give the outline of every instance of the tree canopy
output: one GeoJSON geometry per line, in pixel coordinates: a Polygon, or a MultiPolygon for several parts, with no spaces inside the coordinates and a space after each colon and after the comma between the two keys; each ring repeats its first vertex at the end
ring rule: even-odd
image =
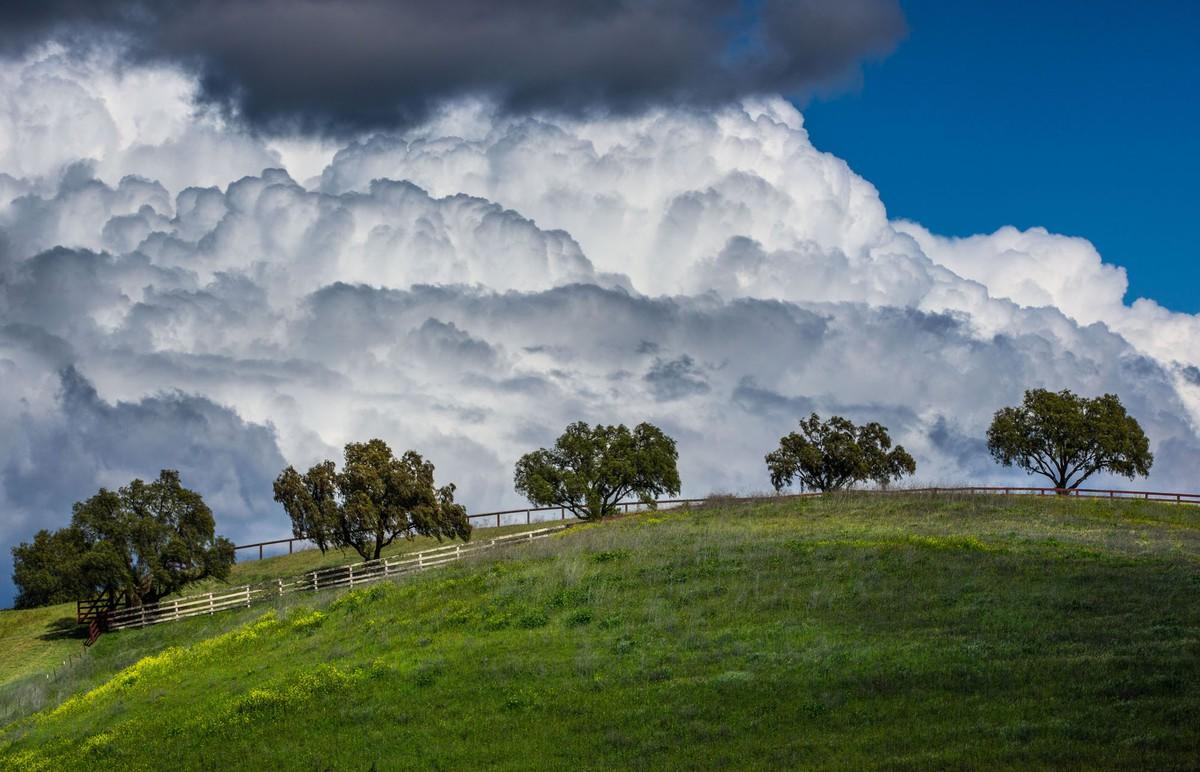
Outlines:
{"type": "Polygon", "coordinates": [[[848,419],[836,415],[824,422],[815,412],[799,423],[800,431],[787,434],[780,439],[780,446],[765,457],[773,487],[778,491],[797,481],[807,489],[822,491],[842,490],[856,483],[871,480],[883,486],[915,472],[915,461],[902,446],[893,447],[887,429],[879,423],[872,422],[860,427],[848,419]]]}
{"type": "Polygon", "coordinates": [[[417,535],[468,540],[471,529],[465,508],[454,501],[455,485],[435,486],[434,466],[415,451],[407,451],[398,459],[383,440],[373,439],[363,443],[349,443],[345,446],[342,472],[338,472],[333,461],[324,461],[313,466],[302,475],[289,465],[274,482],[274,499],[281,503],[291,519],[295,537],[312,539],[323,552],[330,548],[352,548],[365,559],[378,559],[383,549],[399,537],[411,538],[417,535]]]}
{"type": "Polygon", "coordinates": [[[1148,474],[1153,462],[1148,439],[1137,421],[1128,414],[1116,395],[1108,394],[1093,398],[1081,397],[1068,390],[1054,392],[1039,388],[1026,391],[1021,405],[997,411],[987,433],[989,451],[998,462],[1007,467],[1016,466],[1031,474],[1044,475],[1060,490],[1075,489],[1096,472],[1105,471],[1131,479],[1148,474]]]}
{"type": "Polygon", "coordinates": [[[102,489],[88,500],[74,504],[71,525],[54,532],[40,531],[31,542],[14,548],[14,580],[20,589],[16,603],[20,608],[48,604],[99,594],[124,595],[131,604],[152,603],[178,590],[188,583],[209,577],[226,578],[234,561],[234,546],[227,538],[215,536],[215,518],[199,493],[183,487],[177,470],[162,470],[158,479],[147,484],[138,478],[116,491],[102,489]]]}
{"type": "Polygon", "coordinates": [[[15,603],[16,608],[28,608],[67,602],[93,595],[94,591],[81,570],[82,558],[88,547],[79,528],[69,526],[55,531],[41,530],[36,533],[32,542],[20,544],[12,549],[13,561],[13,579],[19,590],[15,603]]]}
{"type": "Polygon", "coordinates": [[[516,463],[514,479],[516,490],[534,504],[541,506],[561,506],[583,520],[594,520],[616,513],[618,503],[632,495],[647,504],[664,494],[678,495],[680,488],[675,441],[650,423],[640,423],[632,431],[624,425],[608,426],[576,422],[569,425],[551,449],[543,448],[526,454],[516,463]]]}

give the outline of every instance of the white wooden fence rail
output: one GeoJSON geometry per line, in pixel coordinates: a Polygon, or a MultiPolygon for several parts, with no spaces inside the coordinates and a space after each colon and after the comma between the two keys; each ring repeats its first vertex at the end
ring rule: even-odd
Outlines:
{"type": "Polygon", "coordinates": [[[572,526],[567,524],[499,537],[483,542],[456,543],[415,553],[402,554],[388,558],[320,569],[298,576],[234,588],[219,592],[210,592],[109,612],[106,621],[107,630],[143,627],[237,608],[299,592],[310,592],[343,587],[352,587],[425,570],[457,561],[466,556],[487,550],[524,543],[548,537],[572,526]]]}
{"type": "MultiPolygon", "coordinates": [[[[106,618],[106,630],[114,630],[146,626],[236,608],[249,607],[254,603],[296,592],[309,592],[341,587],[351,587],[447,564],[479,551],[540,539],[570,527],[565,524],[499,537],[484,542],[456,543],[433,549],[383,559],[321,569],[296,577],[240,587],[220,593],[201,594],[108,612],[106,618]]],[[[1084,498],[1132,499],[1183,504],[1200,505],[1200,494],[1186,493],[1097,489],[1063,489],[1016,486],[966,486],[862,491],[873,494],[944,494],[1057,495],[1084,498]]],[[[753,502],[827,495],[811,492],[778,497],[730,497],[715,500],[730,502],[753,502]]],[[[561,511],[556,507],[486,513],[472,517],[496,518],[497,526],[503,514],[524,513],[528,523],[532,512],[561,511]]],[[[712,503],[714,499],[671,499],[658,501],[652,506],[665,507],[712,503]]],[[[624,512],[636,511],[644,506],[641,502],[627,502],[616,505],[624,512]]],[[[237,548],[257,547],[261,555],[263,545],[289,542],[296,540],[281,539],[237,548]]]]}

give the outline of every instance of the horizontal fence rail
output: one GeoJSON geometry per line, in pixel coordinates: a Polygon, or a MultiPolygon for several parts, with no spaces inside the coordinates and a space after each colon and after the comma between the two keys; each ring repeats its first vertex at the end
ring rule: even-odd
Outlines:
{"type": "Polygon", "coordinates": [[[1080,498],[1096,498],[1155,501],[1169,503],[1194,504],[1200,505],[1200,493],[1186,493],[1118,490],[1114,489],[1055,488],[1018,486],[961,486],[959,487],[934,487],[861,491],[866,493],[881,494],[928,493],[936,494],[951,493],[966,495],[988,494],[1011,495],[1053,495],[1080,498]]]}
{"type": "MultiPolygon", "coordinates": [[[[402,553],[392,557],[319,569],[297,576],[126,608],[100,610],[100,601],[80,601],[80,617],[94,621],[100,616],[105,630],[136,628],[239,608],[291,594],[357,586],[421,571],[460,560],[466,556],[488,550],[542,539],[569,528],[571,524],[563,524],[497,537],[484,542],[454,543],[414,553],[402,553]]],[[[1020,486],[962,486],[861,490],[848,491],[844,493],[875,495],[953,494],[962,495],[1029,495],[1152,501],[1180,504],[1200,505],[1200,494],[1106,489],[1062,489],[1020,486]]],[[[712,496],[704,498],[665,499],[652,502],[623,502],[615,506],[621,514],[685,506],[728,503],[767,502],[829,495],[819,491],[775,496],[712,496]]],[[[568,510],[561,507],[543,507],[480,513],[469,517],[489,524],[476,527],[485,528],[504,524],[504,516],[523,515],[525,523],[531,524],[544,521],[534,518],[534,514],[555,513],[564,521],[568,510]]],[[[291,538],[238,546],[237,550],[254,549],[280,544],[305,540],[291,538]]]]}
{"type": "MultiPolygon", "coordinates": [[[[1070,489],[1024,486],[953,486],[949,487],[933,487],[851,490],[846,493],[887,494],[949,494],[972,495],[994,494],[1005,495],[1055,495],[1087,498],[1131,499],[1200,505],[1200,493],[1186,493],[1075,488],[1070,489]]],[[[468,515],[468,519],[477,529],[567,520],[570,510],[563,506],[513,509],[468,515]]],[[[651,508],[666,508],[674,506],[699,505],[721,501],[744,502],[762,500],[782,500],[826,495],[819,492],[800,493],[769,496],[711,496],[703,498],[686,498],[658,500],[649,505],[639,501],[617,503],[619,510],[626,514],[651,508]]],[[[264,557],[264,547],[288,544],[288,554],[293,554],[296,544],[313,544],[306,537],[290,537],[236,546],[234,552],[257,551],[259,560],[264,557]]]]}
{"type": "MultiPolygon", "coordinates": [[[[574,516],[567,507],[535,507],[497,511],[468,515],[468,520],[475,529],[484,529],[497,527],[523,525],[532,525],[536,523],[573,520],[574,516]]],[[[253,554],[257,550],[257,558],[262,560],[265,556],[264,548],[287,544],[287,554],[294,554],[299,544],[301,550],[315,548],[315,543],[306,537],[289,537],[235,546],[235,554],[244,551],[250,551],[249,558],[239,556],[239,560],[254,559],[253,554]]],[[[654,502],[653,506],[666,507],[694,504],[702,504],[712,500],[707,498],[661,500],[654,502]]],[[[651,506],[639,501],[634,502],[621,502],[615,505],[623,513],[636,512],[651,506]]],[[[815,494],[792,494],[802,496],[815,494]]]]}
{"type": "Polygon", "coordinates": [[[388,558],[318,569],[299,576],[237,587],[227,590],[197,594],[140,606],[109,611],[103,619],[107,631],[142,627],[240,608],[295,593],[357,586],[421,571],[460,560],[468,555],[545,538],[567,529],[571,525],[558,525],[495,538],[484,542],[455,543],[415,553],[402,554],[388,558]]]}

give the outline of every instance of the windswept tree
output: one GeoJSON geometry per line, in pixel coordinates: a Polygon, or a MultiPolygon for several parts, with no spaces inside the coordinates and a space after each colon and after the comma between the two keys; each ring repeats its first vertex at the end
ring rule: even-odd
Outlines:
{"type": "Polygon", "coordinates": [[[330,548],[352,548],[365,559],[379,559],[383,549],[400,537],[422,536],[469,539],[471,529],[465,508],[454,501],[455,485],[435,486],[434,465],[412,450],[397,458],[383,440],[373,439],[364,443],[350,443],[345,446],[342,472],[338,472],[333,461],[319,462],[302,475],[289,465],[274,482],[274,496],[291,518],[295,537],[312,539],[323,552],[330,548]]]}
{"type": "Polygon", "coordinates": [[[514,479],[516,491],[538,506],[561,506],[582,520],[596,520],[617,512],[618,503],[632,495],[648,505],[663,494],[678,495],[680,488],[675,441],[652,424],[642,423],[631,430],[624,425],[590,427],[585,421],[569,424],[552,449],[543,448],[526,454],[516,463],[514,479]]]}
{"type": "Polygon", "coordinates": [[[17,604],[27,606],[58,602],[86,595],[107,594],[126,597],[131,605],[151,603],[173,593],[189,583],[211,577],[226,578],[235,559],[232,541],[215,535],[214,515],[198,493],[182,486],[178,471],[164,469],[157,480],[147,483],[137,479],[116,491],[102,489],[88,500],[74,504],[71,525],[56,532],[39,532],[32,543],[14,547],[14,579],[20,589],[17,604]]]}
{"type": "Polygon", "coordinates": [[[993,457],[1004,466],[1024,469],[1027,473],[1043,475],[1059,490],[1075,489],[1096,472],[1106,472],[1129,478],[1148,475],[1153,462],[1148,439],[1137,421],[1128,414],[1116,395],[1108,394],[1093,398],[1081,397],[1068,390],[1054,392],[1039,388],[1026,391],[1021,405],[998,410],[987,432],[988,447],[993,457]]]}
{"type": "Polygon", "coordinates": [[[779,492],[797,480],[806,489],[822,491],[837,491],[870,479],[883,487],[916,471],[915,461],[902,446],[893,447],[887,429],[875,421],[860,427],[840,415],[823,422],[815,412],[809,418],[800,420],[800,430],[781,437],[780,447],[765,457],[773,487],[779,492]]]}

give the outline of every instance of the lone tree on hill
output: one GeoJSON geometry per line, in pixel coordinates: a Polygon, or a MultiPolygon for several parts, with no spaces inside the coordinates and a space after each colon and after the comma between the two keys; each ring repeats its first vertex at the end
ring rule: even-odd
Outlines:
{"type": "Polygon", "coordinates": [[[56,532],[40,531],[31,543],[14,548],[14,578],[20,590],[16,605],[26,607],[61,602],[92,594],[125,595],[131,605],[153,603],[194,581],[210,577],[226,579],[234,560],[234,546],[228,539],[214,535],[214,517],[199,493],[182,487],[177,470],[163,470],[158,479],[148,484],[137,478],[117,491],[102,489],[88,500],[74,504],[71,525],[56,532]]]}
{"type": "Polygon", "coordinates": [[[434,486],[434,465],[411,450],[398,459],[383,440],[373,439],[364,443],[349,443],[345,446],[343,469],[338,473],[332,460],[313,465],[303,476],[289,465],[274,482],[274,499],[282,504],[292,521],[294,536],[313,540],[320,549],[351,547],[366,560],[378,559],[383,549],[399,537],[425,536],[469,539],[471,529],[465,508],[454,501],[455,485],[434,486]]]}
{"type": "Polygon", "coordinates": [[[847,419],[836,415],[824,422],[814,413],[800,421],[800,431],[791,433],[781,438],[780,447],[765,457],[774,488],[779,492],[797,479],[805,488],[823,491],[836,491],[866,480],[872,480],[883,486],[915,472],[915,460],[900,446],[893,447],[887,429],[878,423],[872,422],[860,427],[847,419]]]}
{"type": "Polygon", "coordinates": [[[1040,474],[1050,479],[1058,490],[1075,489],[1094,473],[1104,471],[1129,478],[1148,475],[1153,459],[1148,440],[1138,422],[1128,414],[1116,395],[1109,394],[1089,399],[1065,390],[1056,393],[1044,389],[1026,390],[1021,406],[1003,408],[996,413],[987,434],[989,450],[995,459],[1005,467],[1016,466],[1031,474],[1040,474]]]}
{"type": "Polygon", "coordinates": [[[675,441],[650,423],[640,423],[632,431],[624,425],[591,427],[585,422],[576,422],[569,425],[551,449],[544,448],[525,454],[516,464],[514,480],[516,491],[527,497],[531,503],[542,506],[561,506],[582,520],[595,520],[616,513],[619,501],[632,494],[648,505],[662,494],[678,495],[680,488],[675,441]]]}

